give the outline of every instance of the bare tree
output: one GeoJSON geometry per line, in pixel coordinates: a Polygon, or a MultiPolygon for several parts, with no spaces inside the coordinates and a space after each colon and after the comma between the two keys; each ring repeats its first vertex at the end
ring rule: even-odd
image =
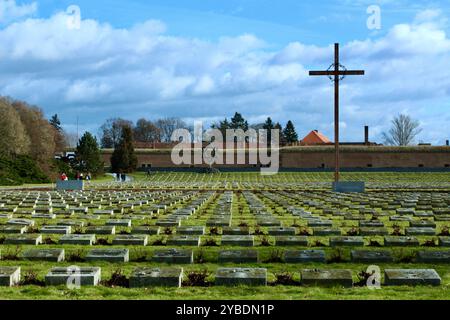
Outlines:
{"type": "Polygon", "coordinates": [[[412,144],[414,140],[422,131],[422,130],[418,121],[414,120],[408,115],[401,114],[392,120],[392,126],[388,133],[383,133],[384,143],[388,145],[405,146],[412,144]]]}
{"type": "Polygon", "coordinates": [[[109,119],[102,125],[100,129],[100,133],[101,147],[104,148],[115,148],[118,144],[122,135],[122,129],[126,126],[133,128],[133,122],[119,118],[112,118],[114,119],[109,119]]]}
{"type": "Polygon", "coordinates": [[[141,142],[147,142],[151,143],[160,141],[160,129],[151,121],[144,119],[139,119],[136,124],[136,126],[133,131],[135,140],[141,142]]]}
{"type": "Polygon", "coordinates": [[[170,142],[171,140],[172,133],[177,129],[181,129],[183,128],[187,129],[187,127],[186,123],[182,120],[178,118],[164,118],[166,119],[161,119],[157,120],[156,125],[160,131],[161,137],[161,141],[164,142],[170,142]]]}

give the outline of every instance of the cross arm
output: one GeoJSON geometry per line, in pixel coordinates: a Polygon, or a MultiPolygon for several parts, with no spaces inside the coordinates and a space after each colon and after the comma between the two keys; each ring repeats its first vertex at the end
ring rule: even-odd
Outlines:
{"type": "MultiPolygon", "coordinates": [[[[336,72],[337,71],[333,71],[329,70],[331,71],[310,71],[309,74],[311,76],[332,76],[336,75],[336,72]]],[[[339,71],[337,74],[338,75],[365,75],[365,71],[363,70],[346,70],[344,71],[339,71]]]]}

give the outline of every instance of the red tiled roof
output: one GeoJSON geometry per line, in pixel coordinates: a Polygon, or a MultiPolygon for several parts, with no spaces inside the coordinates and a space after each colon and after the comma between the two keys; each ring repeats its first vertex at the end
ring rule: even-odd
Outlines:
{"type": "Polygon", "coordinates": [[[305,137],[305,138],[301,140],[301,144],[304,145],[319,145],[328,144],[332,143],[326,136],[316,130],[312,131],[305,137]]]}

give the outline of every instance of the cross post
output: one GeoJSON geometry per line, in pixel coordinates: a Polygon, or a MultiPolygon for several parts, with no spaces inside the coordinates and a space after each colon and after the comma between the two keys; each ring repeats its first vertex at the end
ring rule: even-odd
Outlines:
{"type": "Polygon", "coordinates": [[[334,109],[335,135],[335,182],[339,182],[340,178],[340,148],[339,133],[340,135],[339,126],[339,84],[346,76],[351,75],[364,75],[366,71],[362,70],[348,70],[340,64],[339,53],[339,44],[335,42],[335,53],[334,62],[328,70],[322,71],[310,71],[309,74],[311,76],[328,76],[334,83],[335,90],[334,99],[335,111],[334,109]]]}

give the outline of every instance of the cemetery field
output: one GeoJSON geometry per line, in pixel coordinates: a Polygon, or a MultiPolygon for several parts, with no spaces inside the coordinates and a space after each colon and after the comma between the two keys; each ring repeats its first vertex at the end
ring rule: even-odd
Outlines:
{"type": "Polygon", "coordinates": [[[330,192],[333,173],[283,173],[273,176],[261,176],[256,173],[230,173],[208,174],[182,173],[135,173],[132,182],[120,183],[105,179],[88,183],[83,191],[56,191],[47,186],[39,188],[0,189],[0,299],[162,299],[166,300],[229,299],[259,300],[346,299],[450,299],[450,173],[343,173],[343,181],[366,181],[366,193],[341,194],[330,192]]]}

